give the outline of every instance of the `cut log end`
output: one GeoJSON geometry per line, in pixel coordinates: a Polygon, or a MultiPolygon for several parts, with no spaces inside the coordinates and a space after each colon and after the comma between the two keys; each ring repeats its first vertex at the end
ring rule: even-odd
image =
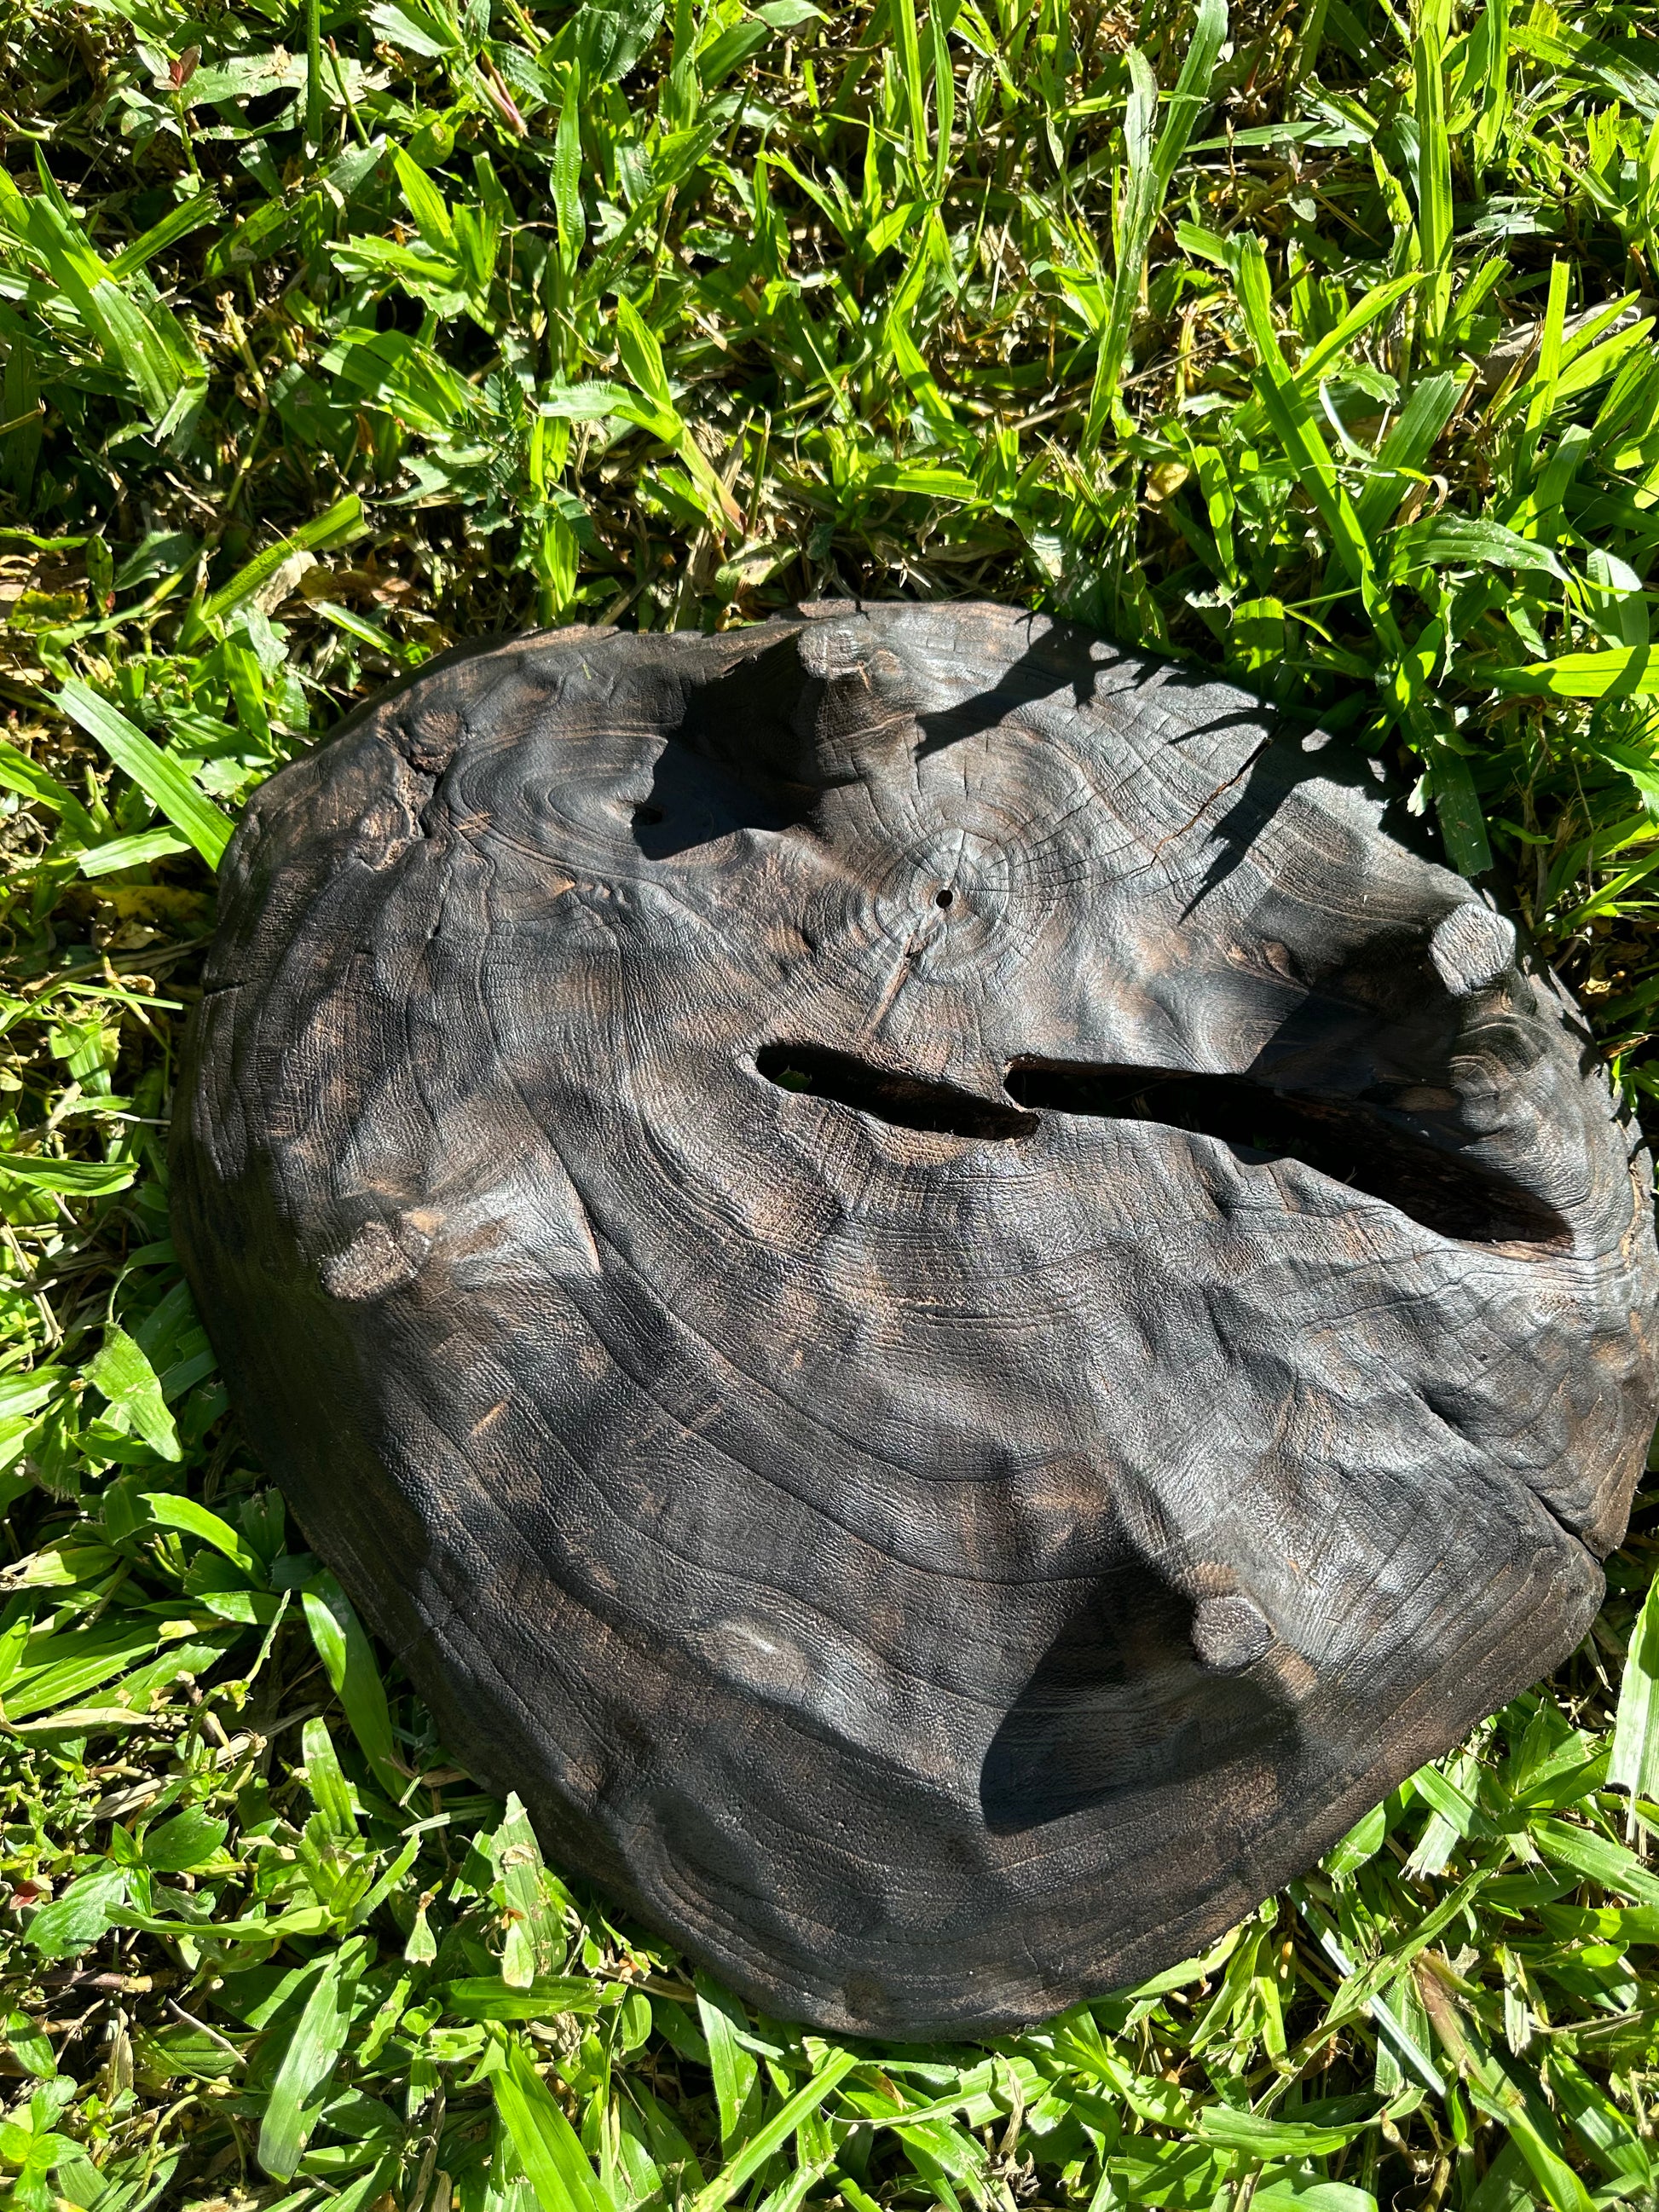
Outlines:
{"type": "Polygon", "coordinates": [[[173,1207],[191,1283],[246,1430],[311,1538],[433,1704],[452,1754],[530,1804],[547,1844],[775,2014],[907,2037],[1026,2021],[1190,1955],[1573,1645],[1592,1615],[1654,1422],[1656,1256],[1646,1181],[1567,1003],[1506,919],[1394,836],[1372,763],[1274,738],[1271,711],[1233,687],[1015,609],[835,604],[718,637],[559,631],[447,656],[262,791],[224,868],[222,920],[176,1118],[173,1207]]]}

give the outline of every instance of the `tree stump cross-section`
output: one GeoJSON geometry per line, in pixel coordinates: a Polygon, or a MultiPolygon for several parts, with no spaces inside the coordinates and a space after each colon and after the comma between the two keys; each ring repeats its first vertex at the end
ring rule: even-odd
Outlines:
{"type": "Polygon", "coordinates": [[[1391,836],[1370,764],[1332,742],[1276,735],[1272,711],[1237,688],[1011,608],[831,604],[720,635],[549,632],[447,655],[262,790],[234,842],[175,1128],[175,1222],[191,1282],[247,1432],[313,1541],[434,1706],[453,1753],[530,1806],[546,1844],[769,2011],[835,2030],[914,2037],[1027,2021],[1188,1956],[1324,1850],[1389,1788],[1565,1656],[1592,1619],[1654,1423],[1656,1260],[1648,1170],[1569,996],[1469,885],[1391,836]]]}

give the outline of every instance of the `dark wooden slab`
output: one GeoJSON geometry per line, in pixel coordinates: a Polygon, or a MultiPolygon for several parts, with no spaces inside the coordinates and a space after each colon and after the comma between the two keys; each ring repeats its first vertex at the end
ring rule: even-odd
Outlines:
{"type": "Polygon", "coordinates": [[[1383,833],[1382,793],[1340,747],[1273,740],[1265,709],[1239,691],[1006,608],[833,605],[721,637],[560,631],[455,656],[375,704],[260,793],[224,867],[222,921],[177,1121],[175,1223],[198,1298],[248,1430],[307,1533],[434,1705],[454,1752],[530,1803],[548,1844],[769,2010],[837,2028],[908,2035],[1033,2017],[1186,1956],[1328,1846],[1388,1788],[1563,1657],[1593,1617],[1654,1419],[1656,1251],[1648,1175],[1571,1001],[1466,884],[1383,833]]]}

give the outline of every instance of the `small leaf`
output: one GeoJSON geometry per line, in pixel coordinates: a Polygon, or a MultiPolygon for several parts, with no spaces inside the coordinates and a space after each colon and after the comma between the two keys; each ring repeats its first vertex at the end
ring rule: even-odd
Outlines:
{"type": "Polygon", "coordinates": [[[326,1723],[317,1716],[305,1722],[301,1733],[302,1758],[312,1796],[327,1828],[341,1843],[355,1842],[358,1834],[359,1810],[356,1794],[341,1768],[326,1723]]]}
{"type": "Polygon", "coordinates": [[[35,1913],[26,1932],[27,1942],[46,1958],[76,1957],[107,1935],[125,1900],[128,1878],[124,1869],[106,1862],[76,1878],[58,1896],[35,1913]]]}
{"type": "Polygon", "coordinates": [[[417,1906],[413,1925],[404,1947],[404,1958],[414,1965],[428,1965],[436,1959],[437,1944],[428,1921],[428,1901],[423,1899],[417,1906]]]}
{"type": "Polygon", "coordinates": [[[142,1501],[153,1522],[192,1534],[222,1553],[253,1582],[263,1583],[264,1577],[261,1563],[238,1533],[219,1516],[193,1499],[165,1492],[143,1493],[142,1501]]]}
{"type": "Polygon", "coordinates": [[[1258,2188],[1250,2199],[1252,2212],[1377,2212],[1377,2198],[1369,2191],[1351,2184],[1308,2179],[1299,2177],[1292,2180],[1279,2179],[1258,2188]]]}
{"type": "Polygon", "coordinates": [[[501,1967],[503,1979],[515,1988],[529,1988],[563,1964],[566,1947],[562,1924],[550,1897],[540,1850],[523,1805],[515,1793],[507,1798],[504,1819],[488,1844],[490,1856],[498,1869],[508,1923],[501,1967]]]}
{"type": "Polygon", "coordinates": [[[5,2043],[25,2071],[38,2079],[51,2079],[58,2072],[52,2044],[36,2022],[22,2012],[12,2012],[7,2018],[4,2033],[5,2043]]]}
{"type": "Polygon", "coordinates": [[[418,0],[408,0],[408,4],[398,4],[398,0],[380,0],[368,10],[368,19],[380,37],[420,58],[437,59],[459,52],[462,43],[459,27],[447,8],[428,8],[418,4],[418,0]]]}
{"type": "Polygon", "coordinates": [[[87,1378],[161,1458],[177,1462],[182,1456],[175,1425],[149,1358],[134,1339],[118,1325],[111,1324],[106,1329],[102,1347],[86,1369],[87,1378]]]}
{"type": "Polygon", "coordinates": [[[548,416],[581,421],[597,421],[620,412],[629,403],[630,394],[621,386],[605,382],[589,381],[548,388],[540,402],[541,412],[548,416]]]}
{"type": "Polygon", "coordinates": [[[210,1861],[223,1846],[228,1833],[228,1823],[197,1808],[182,1812],[146,1833],[141,1847],[144,1864],[155,1872],[176,1873],[188,1871],[210,1861]]]}

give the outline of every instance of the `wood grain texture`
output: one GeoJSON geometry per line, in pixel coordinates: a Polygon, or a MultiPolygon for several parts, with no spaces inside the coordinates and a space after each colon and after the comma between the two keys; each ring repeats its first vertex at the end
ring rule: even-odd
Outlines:
{"type": "Polygon", "coordinates": [[[453,656],[375,702],[259,794],[225,865],[222,921],[176,1122],[174,1220],[197,1297],[248,1431],[307,1532],[435,1707],[453,1752],[529,1802],[546,1843],[771,2012],[839,2029],[913,2035],[1027,2020],[1188,1955],[1327,1847],[1385,1790],[1565,1656],[1594,1615],[1654,1420],[1656,1261],[1648,1172],[1571,1000],[1465,883],[1391,838],[1368,766],[1322,740],[1274,738],[1269,712],[1240,690],[1007,608],[834,604],[721,636],[548,632],[453,656]]]}

